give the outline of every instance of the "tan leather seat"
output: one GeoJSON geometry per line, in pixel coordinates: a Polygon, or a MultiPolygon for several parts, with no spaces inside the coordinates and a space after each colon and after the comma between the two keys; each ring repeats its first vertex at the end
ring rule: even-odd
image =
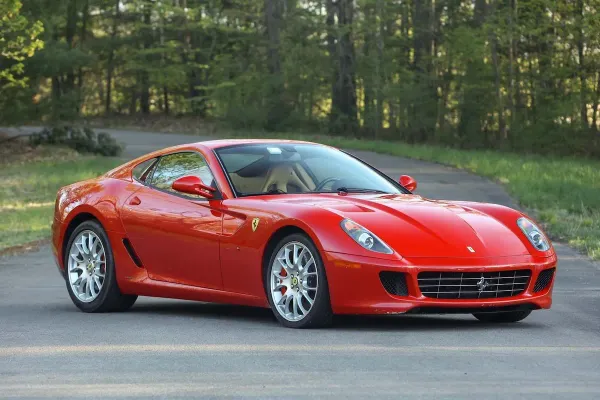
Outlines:
{"type": "Polygon", "coordinates": [[[267,177],[263,186],[262,192],[266,192],[270,190],[275,186],[275,188],[288,193],[288,185],[293,185],[298,187],[302,192],[310,191],[306,184],[301,180],[291,164],[280,164],[271,168],[267,175],[267,177]]]}

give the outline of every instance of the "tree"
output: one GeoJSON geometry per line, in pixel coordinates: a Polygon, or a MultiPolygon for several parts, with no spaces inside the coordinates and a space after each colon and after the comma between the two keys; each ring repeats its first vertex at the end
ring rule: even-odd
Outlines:
{"type": "Polygon", "coordinates": [[[0,85],[3,91],[2,115],[24,115],[31,111],[31,118],[68,120],[90,115],[142,113],[145,119],[157,113],[221,119],[236,127],[276,130],[320,130],[342,135],[442,144],[466,148],[497,148],[527,152],[600,155],[599,119],[600,97],[600,2],[596,0],[108,0],[28,0],[22,4],[15,0],[2,0],[0,85]]]}
{"type": "Polygon", "coordinates": [[[43,43],[39,36],[43,31],[43,27],[40,21],[29,22],[25,16],[20,14],[22,3],[18,0],[0,0],[0,111],[0,121],[7,123],[18,123],[26,118],[23,108],[27,107],[27,97],[29,93],[27,89],[28,78],[25,74],[24,61],[28,58],[32,57],[35,52],[43,47],[43,43]]]}

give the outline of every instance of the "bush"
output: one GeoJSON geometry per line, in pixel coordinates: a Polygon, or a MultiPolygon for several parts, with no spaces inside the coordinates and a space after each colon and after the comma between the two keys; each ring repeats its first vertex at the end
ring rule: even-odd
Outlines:
{"type": "Polygon", "coordinates": [[[72,148],[81,153],[89,153],[98,154],[104,156],[116,156],[121,153],[122,147],[116,140],[106,133],[102,132],[96,134],[91,128],[87,127],[82,128],[70,125],[59,125],[61,126],[47,127],[41,131],[30,136],[30,144],[34,146],[45,144],[66,146],[72,148]]]}

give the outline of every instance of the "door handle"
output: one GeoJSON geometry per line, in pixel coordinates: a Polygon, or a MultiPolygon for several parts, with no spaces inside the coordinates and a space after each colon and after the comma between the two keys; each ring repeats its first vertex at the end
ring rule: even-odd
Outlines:
{"type": "Polygon", "coordinates": [[[141,200],[136,196],[135,196],[131,198],[129,202],[129,205],[131,205],[135,206],[141,204],[141,200]]]}

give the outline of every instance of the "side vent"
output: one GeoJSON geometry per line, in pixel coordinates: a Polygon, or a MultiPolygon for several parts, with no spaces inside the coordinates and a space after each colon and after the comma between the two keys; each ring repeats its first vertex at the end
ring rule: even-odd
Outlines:
{"type": "Polygon", "coordinates": [[[129,239],[125,238],[124,237],[123,242],[124,246],[128,253],[130,257],[137,267],[142,268],[143,268],[143,265],[140,259],[134,250],[129,239]]]}
{"type": "Polygon", "coordinates": [[[408,296],[408,288],[405,274],[400,272],[381,271],[380,274],[380,280],[383,286],[387,292],[393,295],[400,296],[408,296]]]}
{"type": "Polygon", "coordinates": [[[533,292],[535,293],[544,290],[549,286],[552,281],[555,272],[555,268],[551,268],[549,269],[543,270],[539,275],[535,284],[533,292]]]}

